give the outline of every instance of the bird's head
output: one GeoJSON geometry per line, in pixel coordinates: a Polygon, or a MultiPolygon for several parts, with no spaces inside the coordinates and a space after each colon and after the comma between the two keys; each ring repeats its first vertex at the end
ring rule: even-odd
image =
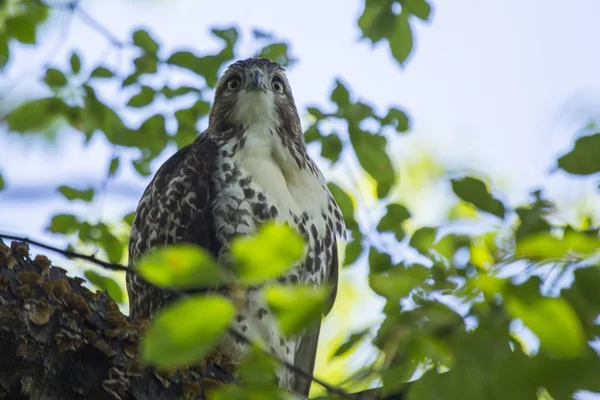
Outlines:
{"type": "Polygon", "coordinates": [[[270,60],[262,58],[252,58],[235,62],[227,69],[219,81],[216,89],[214,102],[208,123],[220,130],[235,126],[248,127],[255,124],[263,124],[277,128],[290,124],[287,128],[300,129],[299,118],[290,86],[283,67],[279,64],[270,60]]]}

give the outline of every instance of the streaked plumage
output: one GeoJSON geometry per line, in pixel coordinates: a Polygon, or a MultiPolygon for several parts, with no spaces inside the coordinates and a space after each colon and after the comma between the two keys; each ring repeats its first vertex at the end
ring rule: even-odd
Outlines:
{"type": "MultiPolygon", "coordinates": [[[[307,257],[280,280],[287,282],[337,285],[338,265],[336,234],[344,236],[344,221],[320,171],[307,154],[297,110],[284,69],[278,64],[265,59],[247,59],[235,63],[228,68],[219,82],[209,120],[209,127],[194,142],[180,150],[162,165],[140,199],[131,233],[128,253],[132,263],[152,247],[182,242],[197,243],[212,252],[223,266],[230,262],[230,241],[237,235],[252,234],[262,222],[273,220],[288,223],[306,238],[308,249],[307,257]]],[[[282,337],[258,290],[246,293],[246,308],[240,310],[234,326],[249,337],[261,337],[271,351],[308,372],[313,373],[319,326],[311,328],[298,337],[287,339],[282,337]]],[[[134,318],[148,318],[175,296],[151,286],[133,274],[127,274],[127,285],[130,301],[130,315],[134,318]]],[[[310,383],[294,377],[284,368],[278,374],[280,386],[307,394],[310,383]]],[[[219,349],[238,361],[244,355],[244,345],[228,337],[219,349]]],[[[329,309],[335,298],[334,290],[329,309]]]]}

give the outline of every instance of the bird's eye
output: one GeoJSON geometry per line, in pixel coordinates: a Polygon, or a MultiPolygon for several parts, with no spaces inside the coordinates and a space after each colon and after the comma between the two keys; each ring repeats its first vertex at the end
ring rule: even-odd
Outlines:
{"type": "Polygon", "coordinates": [[[283,83],[280,78],[276,76],[277,77],[274,77],[272,82],[272,86],[275,91],[279,93],[283,93],[284,91],[284,87],[283,83]]]}
{"type": "Polygon", "coordinates": [[[239,77],[232,77],[227,83],[227,89],[230,91],[234,91],[238,89],[240,85],[240,81],[239,77]]]}

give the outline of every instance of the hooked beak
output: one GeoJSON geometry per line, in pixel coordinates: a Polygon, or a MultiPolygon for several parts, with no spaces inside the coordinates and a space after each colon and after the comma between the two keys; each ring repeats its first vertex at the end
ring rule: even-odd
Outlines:
{"type": "Polygon", "coordinates": [[[259,69],[255,69],[252,73],[250,85],[249,89],[263,91],[264,89],[263,77],[262,73],[259,69]]]}

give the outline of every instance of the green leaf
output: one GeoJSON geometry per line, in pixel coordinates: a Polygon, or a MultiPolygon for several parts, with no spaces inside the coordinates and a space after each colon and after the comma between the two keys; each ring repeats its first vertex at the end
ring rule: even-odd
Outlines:
{"type": "Polygon", "coordinates": [[[335,200],[341,212],[346,225],[348,228],[353,230],[358,229],[358,225],[354,217],[354,206],[351,198],[346,192],[333,182],[328,182],[328,188],[335,200]]]}
{"type": "Polygon", "coordinates": [[[53,233],[58,233],[67,234],[74,233],[77,229],[79,225],[79,222],[76,216],[71,214],[57,214],[52,217],[50,225],[48,228],[49,231],[53,233]]]}
{"type": "Polygon", "coordinates": [[[81,60],[79,56],[76,52],[73,52],[70,58],[70,63],[72,71],[76,74],[80,72],[81,66],[81,60]]]}
{"type": "Polygon", "coordinates": [[[365,7],[363,12],[358,21],[358,25],[362,32],[364,38],[370,39],[373,44],[384,38],[388,38],[393,34],[396,21],[396,17],[392,11],[391,2],[387,1],[371,0],[367,0],[365,3],[365,7]]]}
{"type": "Polygon", "coordinates": [[[66,185],[62,185],[57,189],[61,194],[69,200],[81,200],[87,202],[92,201],[94,196],[94,189],[90,188],[83,190],[76,189],[66,185]]]}
{"type": "Polygon", "coordinates": [[[431,7],[429,3],[425,0],[401,0],[402,9],[407,11],[411,14],[414,15],[420,19],[426,21],[428,20],[431,12],[431,7]]]}
{"type": "Polygon", "coordinates": [[[143,85],[138,93],[131,97],[127,104],[128,106],[137,108],[146,106],[152,103],[154,99],[156,93],[154,89],[148,86],[143,85]]]}
{"type": "Polygon", "coordinates": [[[354,264],[361,254],[363,250],[362,241],[363,237],[359,230],[353,232],[353,238],[350,242],[346,244],[344,260],[344,266],[348,266],[354,264]]]}
{"type": "Polygon", "coordinates": [[[324,158],[328,159],[334,163],[338,161],[343,145],[338,135],[334,133],[332,133],[322,138],[321,144],[321,154],[324,158]]]}
{"type": "Polygon", "coordinates": [[[431,227],[423,227],[414,232],[409,242],[409,245],[417,250],[422,254],[427,256],[432,248],[435,241],[436,235],[436,229],[431,227]]]}
{"type": "Polygon", "coordinates": [[[226,282],[224,271],[216,262],[209,252],[199,246],[190,244],[174,244],[163,248],[159,248],[151,252],[137,263],[136,270],[149,282],[161,288],[180,289],[185,290],[213,286],[226,282]]]}
{"type": "Polygon", "coordinates": [[[170,87],[166,86],[164,86],[161,90],[161,92],[166,98],[171,99],[176,97],[185,95],[191,93],[200,93],[202,92],[198,89],[193,87],[186,86],[182,86],[175,89],[171,89],[170,87]]]}
{"type": "Polygon", "coordinates": [[[516,246],[515,253],[516,256],[536,260],[541,260],[560,259],[570,255],[577,255],[581,257],[585,257],[597,252],[600,248],[600,241],[597,235],[591,235],[586,233],[570,230],[566,230],[562,238],[558,238],[549,232],[543,232],[530,235],[518,241],[516,246]]]}
{"type": "Polygon", "coordinates": [[[43,129],[51,124],[55,118],[69,111],[69,107],[59,98],[52,97],[35,100],[25,102],[13,110],[7,115],[6,120],[10,130],[24,133],[43,129]]]}
{"type": "Polygon", "coordinates": [[[135,74],[137,80],[137,76],[144,74],[152,74],[157,72],[158,60],[155,54],[147,53],[134,59],[134,64],[136,68],[135,74]]]}
{"type": "Polygon", "coordinates": [[[383,125],[389,125],[395,127],[396,131],[401,133],[408,131],[409,127],[409,121],[408,117],[406,113],[396,108],[389,108],[387,115],[380,120],[383,125]]]}
{"type": "Polygon", "coordinates": [[[4,190],[5,186],[5,181],[2,174],[0,172],[0,191],[4,190]]]}
{"type": "Polygon", "coordinates": [[[154,54],[158,51],[159,47],[158,43],[154,40],[146,30],[140,29],[134,32],[132,36],[134,44],[139,47],[143,49],[145,52],[154,54]]]}
{"type": "Polygon", "coordinates": [[[122,260],[126,244],[120,240],[117,236],[114,235],[106,224],[100,223],[98,226],[100,232],[100,236],[97,242],[104,251],[105,251],[110,262],[114,263],[118,263],[122,260]]]}
{"type": "Polygon", "coordinates": [[[67,84],[67,79],[64,73],[54,68],[48,68],[45,75],[44,81],[48,86],[56,88],[62,87],[67,84]]]}
{"type": "Polygon", "coordinates": [[[571,174],[582,175],[587,175],[596,173],[600,171],[600,133],[595,134],[578,138],[573,149],[568,153],[558,159],[558,167],[571,174]]]}
{"type": "Polygon", "coordinates": [[[87,270],[83,273],[88,281],[100,289],[105,290],[109,293],[110,297],[114,299],[118,303],[123,303],[124,299],[123,291],[121,287],[113,278],[106,276],[100,274],[93,270],[87,270]]]}
{"type": "Polygon", "coordinates": [[[93,78],[110,78],[114,77],[114,73],[112,71],[105,67],[101,66],[95,68],[92,72],[90,76],[93,78]]]}
{"type": "Polygon", "coordinates": [[[342,345],[340,345],[334,353],[332,357],[333,358],[341,356],[347,353],[353,348],[369,333],[370,329],[366,329],[356,333],[351,334],[342,345]]]}
{"type": "Polygon", "coordinates": [[[120,164],[120,158],[118,157],[113,157],[110,162],[109,167],[109,176],[114,176],[118,169],[120,164]]]}
{"type": "Polygon", "coordinates": [[[141,73],[137,71],[136,71],[131,74],[123,79],[122,84],[121,86],[124,88],[129,86],[135,83],[137,83],[139,76],[140,78],[141,73]]]}
{"type": "Polygon", "coordinates": [[[130,212],[123,217],[123,221],[130,226],[133,225],[136,213],[134,212],[130,212]]]}
{"type": "Polygon", "coordinates": [[[334,89],[331,94],[331,101],[335,103],[338,107],[338,110],[343,110],[348,107],[350,103],[349,92],[345,86],[340,80],[336,80],[336,85],[334,89]]]}
{"type": "Polygon", "coordinates": [[[146,365],[153,365],[160,368],[170,369],[199,363],[204,357],[219,341],[232,321],[235,314],[234,306],[228,299],[218,296],[192,296],[176,302],[159,310],[152,321],[152,325],[141,343],[141,364],[146,365]]]}
{"type": "Polygon", "coordinates": [[[267,58],[276,62],[280,64],[285,67],[288,67],[293,64],[296,60],[290,57],[289,54],[288,44],[284,43],[274,43],[266,46],[262,48],[257,57],[267,58]]]}
{"type": "Polygon", "coordinates": [[[482,210],[492,214],[500,218],[504,218],[505,212],[505,207],[502,202],[493,197],[486,186],[482,181],[472,177],[464,177],[464,178],[452,180],[452,188],[455,194],[463,200],[482,210]]]}
{"type": "Polygon", "coordinates": [[[386,150],[387,144],[386,138],[378,135],[374,135],[360,129],[356,126],[349,125],[349,132],[352,145],[361,166],[377,183],[377,194],[378,198],[383,198],[388,195],[396,179],[396,173],[386,150]]]}
{"type": "Polygon", "coordinates": [[[408,13],[403,11],[396,18],[395,28],[389,39],[389,43],[392,55],[401,65],[406,61],[412,50],[413,45],[413,41],[411,27],[408,21],[408,13]]]}
{"type": "Polygon", "coordinates": [[[291,269],[304,256],[304,239],[289,226],[272,222],[267,222],[260,227],[254,236],[239,236],[234,239],[231,246],[231,252],[236,264],[237,277],[243,282],[249,285],[259,284],[281,276],[291,269]]]}
{"type": "Polygon", "coordinates": [[[368,260],[371,273],[375,273],[384,272],[390,270],[393,266],[391,258],[389,254],[383,253],[372,246],[369,251],[368,260]]]}
{"type": "Polygon", "coordinates": [[[558,358],[573,358],[581,355],[586,345],[586,340],[581,323],[577,315],[567,301],[562,298],[541,297],[537,292],[537,285],[526,283],[512,289],[505,297],[505,304],[507,312],[514,318],[519,319],[540,339],[540,348],[558,358]]]}
{"type": "Polygon", "coordinates": [[[291,335],[299,333],[320,320],[323,314],[326,300],[330,297],[330,290],[326,287],[313,287],[304,285],[286,286],[270,286],[265,289],[265,298],[268,306],[276,316],[280,327],[284,336],[288,337],[291,335]]]}
{"type": "Polygon", "coordinates": [[[399,267],[399,266],[382,273],[370,274],[369,279],[369,283],[372,289],[378,294],[388,299],[396,301],[404,297],[408,296],[413,289],[423,284],[430,274],[430,270],[426,267],[422,265],[415,265],[408,267],[399,267]]]}
{"type": "Polygon", "coordinates": [[[400,204],[389,204],[387,207],[387,212],[381,219],[376,228],[381,232],[387,231],[389,232],[393,232],[397,240],[400,241],[404,238],[405,233],[402,227],[402,223],[406,220],[410,218],[410,212],[406,208],[406,207],[400,204]]]}

